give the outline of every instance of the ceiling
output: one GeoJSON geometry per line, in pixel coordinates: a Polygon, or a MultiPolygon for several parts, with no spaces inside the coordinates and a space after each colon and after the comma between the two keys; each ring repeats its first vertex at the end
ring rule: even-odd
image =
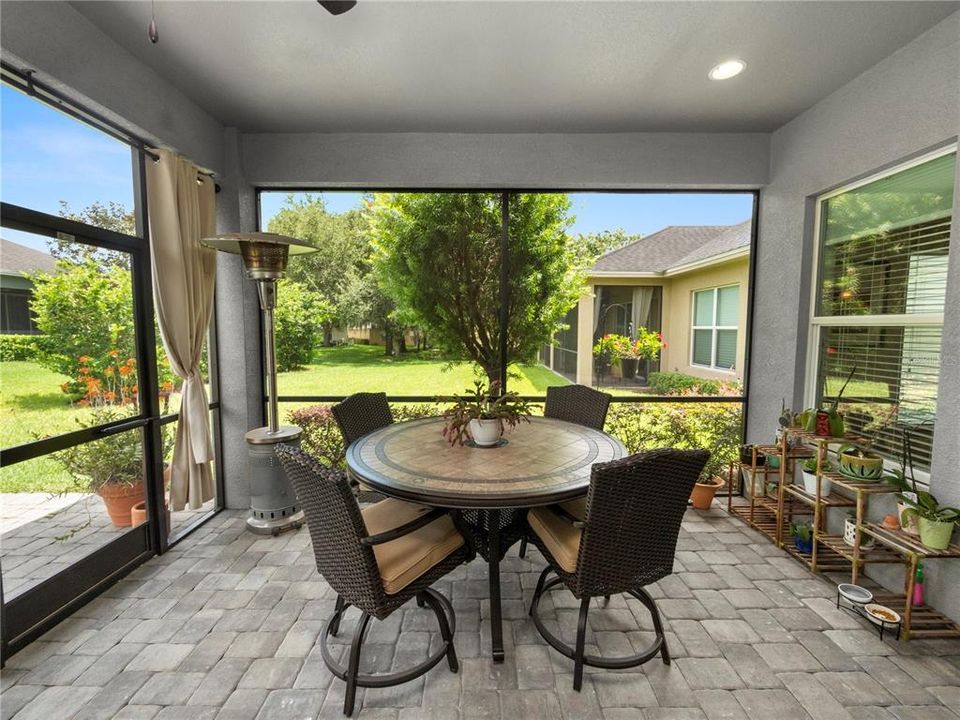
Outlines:
{"type": "Polygon", "coordinates": [[[157,2],[155,8],[160,38],[156,46],[147,39],[151,2],[74,2],[73,6],[124,47],[174,84],[224,124],[249,132],[498,132],[772,131],[960,8],[959,2],[442,2],[361,0],[352,11],[335,18],[312,0],[272,2],[157,2]],[[710,67],[733,56],[748,64],[741,76],[720,83],[706,78],[710,67]]]}

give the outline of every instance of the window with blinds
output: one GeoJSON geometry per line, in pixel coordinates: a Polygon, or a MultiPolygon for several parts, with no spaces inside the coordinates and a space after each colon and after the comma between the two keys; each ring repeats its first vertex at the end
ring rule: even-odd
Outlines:
{"type": "Polygon", "coordinates": [[[691,364],[721,370],[734,370],[736,361],[739,308],[739,285],[728,286],[701,290],[693,292],[693,315],[691,364]]]}
{"type": "Polygon", "coordinates": [[[813,390],[816,404],[832,402],[849,374],[853,375],[840,403],[850,430],[872,437],[876,451],[898,462],[905,431],[911,434],[915,468],[926,471],[930,468],[950,242],[956,153],[952,150],[819,200],[817,293],[812,336],[817,345],[813,390]]]}

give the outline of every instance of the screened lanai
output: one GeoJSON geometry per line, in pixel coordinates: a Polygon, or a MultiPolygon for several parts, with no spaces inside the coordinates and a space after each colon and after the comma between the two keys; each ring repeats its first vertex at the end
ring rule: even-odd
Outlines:
{"type": "Polygon", "coordinates": [[[960,718],[960,444],[960,267],[952,214],[958,198],[960,7],[956,2],[820,3],[406,2],[2,2],[0,438],[3,717],[433,717],[960,718]]]}

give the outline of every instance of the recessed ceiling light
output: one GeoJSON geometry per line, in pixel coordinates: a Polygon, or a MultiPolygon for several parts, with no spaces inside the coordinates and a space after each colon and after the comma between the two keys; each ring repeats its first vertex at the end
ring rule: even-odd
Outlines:
{"type": "Polygon", "coordinates": [[[732,59],[721,63],[712,68],[708,74],[711,80],[724,80],[734,77],[739,74],[745,69],[746,65],[744,61],[737,59],[732,59]]]}

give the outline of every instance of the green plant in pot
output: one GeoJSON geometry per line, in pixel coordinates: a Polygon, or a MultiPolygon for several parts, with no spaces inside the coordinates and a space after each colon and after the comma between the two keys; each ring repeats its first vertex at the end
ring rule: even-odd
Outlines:
{"type": "MultiPolygon", "coordinates": [[[[84,443],[53,453],[52,457],[59,462],[76,481],[78,490],[98,494],[103,500],[113,525],[119,527],[131,526],[131,507],[144,498],[144,463],[141,433],[137,431],[126,431],[106,435],[100,440],[84,443]]],[[[95,409],[83,426],[108,424],[129,417],[117,408],[109,406],[103,406],[95,409]]]]}
{"type": "Polygon", "coordinates": [[[846,444],[837,449],[839,472],[844,475],[853,479],[867,481],[878,481],[883,474],[884,462],[881,456],[871,452],[864,448],[853,444],[846,444]]]}
{"type": "Polygon", "coordinates": [[[465,440],[470,439],[478,446],[489,447],[497,445],[503,433],[504,425],[513,428],[523,422],[529,422],[529,418],[535,406],[520,398],[515,392],[509,392],[499,396],[496,391],[496,384],[492,384],[488,390],[480,379],[474,382],[473,390],[467,389],[464,394],[440,399],[455,403],[442,414],[445,421],[443,436],[453,445],[463,445],[465,440]]]}
{"type": "Polygon", "coordinates": [[[911,516],[918,519],[920,541],[923,545],[934,550],[944,550],[949,546],[954,528],[960,519],[960,509],[952,507],[941,506],[933,495],[924,491],[917,492],[918,500],[915,506],[905,508],[901,514],[901,526],[907,525],[911,516]]]}
{"type": "MultiPolygon", "coordinates": [[[[908,508],[916,508],[919,503],[919,490],[914,472],[912,441],[913,428],[908,427],[903,430],[902,437],[899,469],[883,474],[883,480],[897,488],[897,517],[900,521],[902,531],[910,535],[919,536],[919,516],[915,514],[904,514],[908,508]]],[[[930,423],[924,422],[916,427],[921,427],[930,423]]]]}
{"type": "Polygon", "coordinates": [[[855,365],[851,370],[830,406],[822,409],[812,408],[806,410],[801,413],[801,422],[805,430],[822,436],[842,437],[845,433],[845,425],[842,416],[839,411],[839,404],[844,392],[857,369],[855,365]],[[818,419],[820,415],[825,415],[825,425],[822,421],[818,423],[818,419]]]}
{"type": "Polygon", "coordinates": [[[813,528],[811,523],[802,521],[791,522],[790,529],[791,535],[794,539],[795,547],[802,553],[808,554],[812,553],[813,547],[813,528]]]}
{"type": "MultiPolygon", "coordinates": [[[[805,459],[801,466],[803,487],[805,491],[811,495],[815,495],[817,491],[817,457],[805,459]]],[[[823,458],[820,464],[821,475],[820,482],[820,493],[822,497],[829,495],[832,488],[832,481],[821,473],[833,472],[833,463],[827,458],[823,458]]]]}
{"type": "Polygon", "coordinates": [[[728,482],[721,475],[726,467],[726,463],[719,453],[712,453],[691,493],[691,501],[695,509],[704,510],[710,509],[712,502],[717,491],[728,482]]]}

